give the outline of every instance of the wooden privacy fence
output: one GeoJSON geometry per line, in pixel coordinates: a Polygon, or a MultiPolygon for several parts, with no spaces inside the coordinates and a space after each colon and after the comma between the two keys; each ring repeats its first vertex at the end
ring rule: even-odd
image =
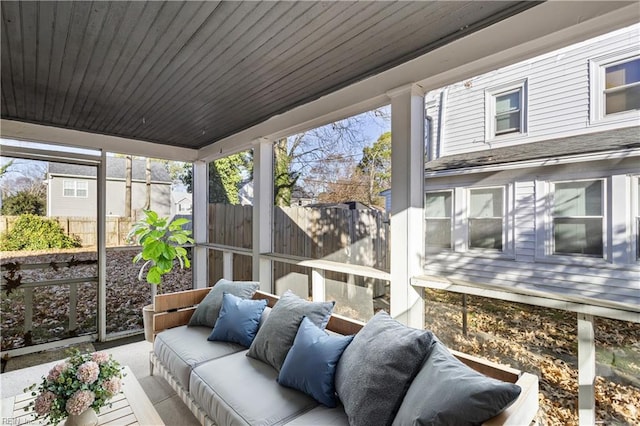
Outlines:
{"type": "MultiPolygon", "coordinates": [[[[389,214],[372,209],[354,210],[337,208],[307,207],[292,206],[294,207],[274,207],[273,220],[273,253],[315,259],[320,259],[371,267],[389,272],[390,266],[389,245],[390,239],[389,214]]],[[[209,204],[209,242],[225,246],[252,249],[252,206],[209,204]]],[[[234,276],[243,279],[251,279],[251,256],[235,255],[233,264],[234,276]]],[[[214,281],[221,277],[222,263],[222,252],[214,251],[211,255],[210,280],[214,281]]],[[[292,270],[292,265],[276,264],[275,271],[275,278],[292,270]]]]}
{"type": "MultiPolygon", "coordinates": [[[[67,235],[74,235],[79,236],[82,246],[96,246],[97,224],[95,217],[47,217],[47,219],[52,219],[57,221],[67,235]]],[[[120,217],[107,217],[105,225],[106,229],[106,246],[111,247],[129,245],[125,239],[134,221],[130,218],[120,217]]],[[[0,216],[0,233],[4,233],[11,229],[19,216],[0,216]]]]}
{"type": "MultiPolygon", "coordinates": [[[[372,267],[382,270],[388,271],[390,266],[389,251],[389,217],[387,213],[371,209],[355,210],[336,208],[274,207],[273,228],[273,253],[316,259],[321,259],[372,267]]],[[[252,206],[218,204],[209,204],[209,242],[228,246],[248,249],[252,248],[252,206]]]]}

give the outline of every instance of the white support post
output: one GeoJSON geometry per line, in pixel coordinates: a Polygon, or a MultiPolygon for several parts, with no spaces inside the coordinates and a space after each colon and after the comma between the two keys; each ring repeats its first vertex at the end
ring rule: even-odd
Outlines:
{"type": "Polygon", "coordinates": [[[411,276],[420,274],[424,260],[423,215],[424,161],[424,93],[420,87],[414,84],[399,88],[388,93],[391,99],[392,161],[391,224],[391,245],[393,249],[391,255],[391,316],[414,328],[424,328],[424,303],[422,290],[413,288],[410,283],[411,276]]]}
{"type": "Polygon", "coordinates": [[[325,289],[325,271],[321,269],[313,268],[312,271],[312,300],[315,302],[321,302],[325,301],[326,294],[325,289]]]}
{"type": "Polygon", "coordinates": [[[622,232],[620,230],[632,230],[633,226],[631,218],[629,214],[632,210],[630,203],[631,199],[628,195],[632,193],[631,186],[631,179],[626,175],[613,175],[607,188],[609,195],[610,202],[608,203],[608,226],[606,226],[608,237],[603,240],[612,242],[605,249],[606,257],[611,263],[618,264],[625,264],[632,263],[635,259],[635,251],[630,251],[630,245],[626,242],[633,239],[630,234],[630,231],[622,232]]]}
{"type": "Polygon", "coordinates": [[[193,288],[206,288],[210,284],[208,278],[208,249],[201,245],[208,242],[208,169],[206,161],[197,161],[193,163],[193,205],[193,236],[195,243],[192,253],[193,261],[193,288]]]}
{"type": "Polygon", "coordinates": [[[232,281],[233,279],[233,253],[228,251],[223,251],[223,278],[227,280],[232,281]]]}
{"type": "Polygon", "coordinates": [[[273,143],[267,139],[260,139],[253,149],[254,167],[254,192],[253,215],[253,279],[260,282],[260,287],[262,291],[274,292],[272,281],[272,262],[268,259],[262,259],[260,255],[272,252],[272,225],[273,203],[273,143]]]}
{"type": "Polygon", "coordinates": [[[77,330],[77,313],[78,291],[78,283],[71,283],[69,290],[69,316],[68,331],[71,332],[77,330]]]}
{"type": "Polygon", "coordinates": [[[588,426],[595,425],[595,394],[594,387],[596,372],[595,327],[594,316],[580,313],[577,315],[578,327],[578,386],[579,424],[582,426],[588,426]]]}
{"type": "Polygon", "coordinates": [[[97,262],[98,273],[97,292],[98,298],[97,302],[98,332],[98,341],[105,341],[107,333],[106,302],[106,225],[106,171],[107,159],[106,152],[103,150],[101,154],[101,160],[97,167],[97,262]]]}

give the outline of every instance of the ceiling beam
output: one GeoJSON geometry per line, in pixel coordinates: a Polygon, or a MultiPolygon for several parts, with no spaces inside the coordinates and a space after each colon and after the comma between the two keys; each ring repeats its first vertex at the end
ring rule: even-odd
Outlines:
{"type": "Polygon", "coordinates": [[[2,119],[0,125],[0,136],[5,139],[11,139],[30,142],[38,142],[104,150],[108,152],[177,161],[191,162],[197,160],[198,150],[166,145],[132,139],[86,132],[56,127],[23,122],[6,119],[2,119]]]}

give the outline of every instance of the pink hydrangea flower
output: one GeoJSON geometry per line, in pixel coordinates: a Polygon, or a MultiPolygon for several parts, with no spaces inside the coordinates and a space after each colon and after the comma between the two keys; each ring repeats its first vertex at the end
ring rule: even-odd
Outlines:
{"type": "Polygon", "coordinates": [[[69,399],[66,404],[66,410],[68,414],[78,415],[82,413],[90,407],[93,403],[95,399],[95,394],[88,390],[79,390],[72,395],[69,399]]]}
{"type": "Polygon", "coordinates": [[[99,352],[93,352],[91,356],[93,361],[99,364],[103,364],[109,360],[109,354],[105,352],[101,351],[99,352]]]}
{"type": "Polygon", "coordinates": [[[96,381],[98,377],[100,371],[99,366],[96,362],[92,361],[88,361],[79,366],[77,373],[77,377],[82,383],[90,384],[96,381]]]}
{"type": "Polygon", "coordinates": [[[68,366],[68,362],[63,362],[56,364],[49,372],[49,373],[47,377],[47,381],[52,382],[53,382],[58,379],[63,372],[67,370],[68,366]]]}
{"type": "Polygon", "coordinates": [[[113,377],[103,382],[103,386],[104,388],[109,394],[114,395],[120,391],[121,387],[121,383],[120,379],[116,377],[113,377]]]}
{"type": "Polygon", "coordinates": [[[56,396],[53,392],[49,391],[40,394],[36,399],[34,405],[34,409],[38,416],[43,416],[49,413],[50,411],[53,400],[55,400],[56,396]]]}

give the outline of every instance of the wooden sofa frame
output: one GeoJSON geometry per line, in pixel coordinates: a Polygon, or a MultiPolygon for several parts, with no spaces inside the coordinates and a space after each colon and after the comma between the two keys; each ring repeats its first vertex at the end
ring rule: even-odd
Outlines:
{"type": "MultiPolygon", "coordinates": [[[[535,423],[538,409],[538,377],[534,375],[456,351],[451,351],[459,360],[475,370],[485,375],[499,380],[518,384],[523,391],[515,402],[503,412],[483,424],[488,426],[505,425],[526,425],[535,423]]],[[[212,288],[204,288],[159,295],[155,297],[155,313],[153,319],[153,328],[154,336],[163,330],[187,324],[197,306],[209,292],[212,288]]],[[[152,376],[155,368],[168,382],[203,425],[216,425],[173,376],[164,367],[155,356],[153,350],[150,355],[150,370],[152,376]]],[[[326,329],[345,335],[356,334],[366,323],[347,318],[337,314],[332,314],[326,329]]],[[[273,307],[279,297],[259,291],[254,295],[254,299],[266,299],[269,307],[273,307]]]]}

